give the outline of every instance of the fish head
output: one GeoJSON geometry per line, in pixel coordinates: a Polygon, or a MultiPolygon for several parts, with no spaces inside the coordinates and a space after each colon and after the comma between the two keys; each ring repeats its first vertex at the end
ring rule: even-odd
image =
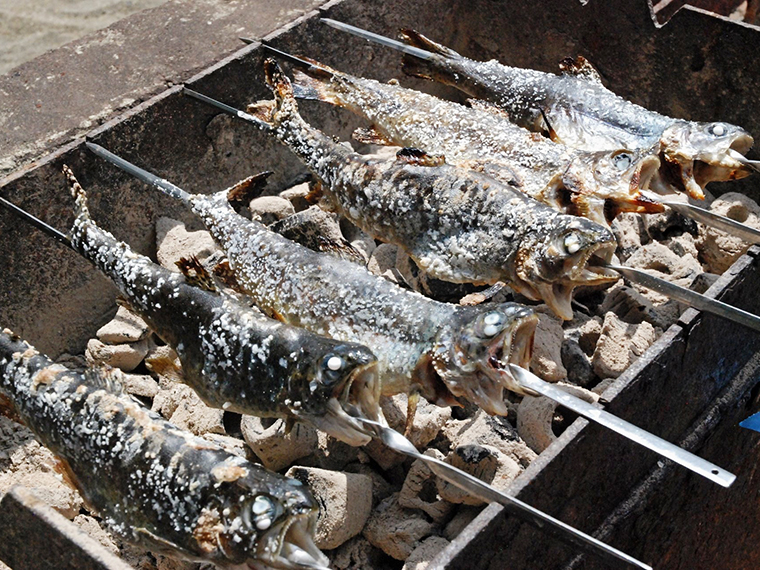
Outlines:
{"type": "Polygon", "coordinates": [[[603,284],[619,280],[619,274],[604,267],[611,259],[617,244],[612,232],[606,227],[584,218],[559,214],[537,229],[523,242],[515,260],[515,278],[511,284],[516,290],[533,300],[543,300],[557,316],[565,320],[572,319],[572,292],[578,286],[603,284]]]}
{"type": "Polygon", "coordinates": [[[305,378],[291,378],[290,400],[299,402],[298,408],[293,410],[297,418],[303,419],[336,438],[356,447],[370,442],[371,434],[357,418],[380,421],[382,417],[379,404],[380,383],[377,371],[377,359],[369,349],[360,344],[335,342],[322,349],[318,358],[310,358],[305,378]]]}
{"type": "Polygon", "coordinates": [[[657,149],[638,150],[619,149],[612,151],[602,151],[577,154],[581,164],[585,165],[582,192],[589,192],[603,201],[605,222],[611,222],[620,212],[655,213],[663,211],[663,206],[641,194],[641,190],[646,190],[660,166],[660,160],[657,155],[657,149]]]}
{"type": "Polygon", "coordinates": [[[437,375],[454,396],[462,397],[476,404],[490,414],[507,415],[507,408],[504,402],[504,389],[520,392],[519,385],[509,371],[509,363],[527,367],[531,359],[535,331],[538,319],[531,309],[517,302],[469,307],[459,307],[454,319],[441,329],[435,342],[432,361],[437,375]]]}
{"type": "Polygon", "coordinates": [[[262,474],[249,471],[248,475],[240,478],[217,491],[227,496],[218,509],[221,514],[219,528],[223,529],[217,535],[218,546],[230,567],[254,569],[272,568],[290,570],[322,569],[327,570],[329,560],[316,546],[313,539],[318,513],[318,505],[307,486],[295,479],[281,477],[265,472],[267,478],[263,480],[262,474]]]}
{"type": "Polygon", "coordinates": [[[709,182],[739,179],[747,176],[752,172],[751,168],[733,156],[731,151],[744,155],[752,146],[753,140],[750,134],[738,126],[723,122],[707,123],[679,121],[663,131],[660,142],[662,156],[668,172],[667,181],[675,185],[677,189],[688,192],[691,197],[698,199],[704,199],[703,187],[709,182]]]}

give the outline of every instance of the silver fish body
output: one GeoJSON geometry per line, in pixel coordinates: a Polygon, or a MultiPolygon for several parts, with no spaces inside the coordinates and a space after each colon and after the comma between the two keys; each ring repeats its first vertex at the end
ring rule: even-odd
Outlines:
{"type": "Polygon", "coordinates": [[[616,277],[601,269],[595,269],[588,264],[592,256],[610,257],[615,246],[614,238],[608,229],[589,220],[559,213],[488,176],[465,168],[449,165],[421,151],[406,148],[396,160],[373,160],[353,152],[308,125],[298,114],[290,83],[271,59],[267,61],[267,72],[276,100],[252,106],[261,121],[324,182],[327,206],[341,213],[352,222],[374,237],[398,245],[415,260],[418,266],[433,277],[452,282],[486,284],[505,281],[530,298],[544,300],[563,319],[573,318],[570,303],[573,288],[579,285],[615,281],[616,277]]]}
{"type": "Polygon", "coordinates": [[[560,75],[506,66],[494,60],[483,62],[470,60],[412,30],[405,30],[402,35],[408,44],[430,51],[431,58],[423,60],[407,54],[404,58],[404,70],[409,74],[443,82],[456,87],[474,97],[493,102],[506,111],[512,121],[530,130],[544,131],[547,127],[541,112],[546,115],[557,139],[568,146],[594,151],[622,148],[651,150],[660,156],[663,165],[651,185],[661,191],[668,191],[669,184],[695,198],[704,198],[703,187],[711,181],[743,178],[751,173],[751,168],[730,155],[729,150],[746,153],[754,143],[752,137],[738,126],[721,122],[709,123],[686,121],[665,116],[628,101],[604,87],[596,70],[582,57],[562,61],[560,75]]]}
{"type": "Polygon", "coordinates": [[[479,169],[564,213],[580,215],[606,225],[617,213],[625,211],[646,212],[661,211],[663,207],[645,198],[640,194],[660,165],[659,160],[649,152],[620,150],[590,152],[571,149],[513,124],[507,116],[484,109],[482,105],[469,108],[400,86],[352,76],[315,63],[302,72],[296,71],[294,86],[297,97],[314,98],[347,108],[365,118],[372,126],[369,142],[385,141],[400,146],[421,148],[432,154],[443,153],[449,162],[479,169]]]}
{"type": "Polygon", "coordinates": [[[376,358],[369,349],[348,339],[339,342],[273,320],[237,302],[233,297],[191,285],[183,275],[165,269],[131,250],[127,244],[118,241],[92,221],[86,206],[84,193],[68,171],[78,206],[78,214],[71,232],[72,246],[112,280],[129,304],[151,327],[158,336],[175,349],[182,364],[184,379],[209,406],[251,415],[288,418],[308,422],[353,445],[359,445],[370,441],[366,429],[346,412],[360,413],[377,420],[379,412],[379,384],[376,372],[376,358]]]}
{"type": "Polygon", "coordinates": [[[91,370],[85,375],[55,364],[7,330],[0,333],[0,395],[15,417],[19,418],[59,460],[63,471],[113,532],[131,543],[188,560],[212,562],[223,568],[278,568],[290,570],[324,568],[329,561],[312,543],[318,506],[307,488],[297,481],[275,474],[232,454],[207,441],[180,430],[121,391],[101,370],[91,370]]]}

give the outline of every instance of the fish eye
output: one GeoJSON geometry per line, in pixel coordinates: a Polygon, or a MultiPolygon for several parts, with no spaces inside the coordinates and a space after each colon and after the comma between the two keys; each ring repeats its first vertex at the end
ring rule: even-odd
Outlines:
{"type": "Polygon", "coordinates": [[[488,337],[492,337],[499,333],[506,317],[501,312],[491,312],[484,317],[483,322],[485,326],[483,328],[483,334],[488,337]]]}
{"type": "Polygon", "coordinates": [[[571,232],[564,237],[563,244],[566,251],[571,255],[576,253],[580,250],[581,246],[581,240],[579,235],[575,232],[571,232]]]}
{"type": "Polygon", "coordinates": [[[256,497],[251,506],[251,513],[254,526],[259,530],[265,530],[269,528],[276,518],[277,512],[277,507],[272,499],[264,495],[260,495],[256,497]]]}
{"type": "Polygon", "coordinates": [[[625,152],[621,152],[614,156],[612,159],[613,164],[617,170],[623,171],[629,168],[633,162],[633,158],[631,154],[625,152]]]}
{"type": "Polygon", "coordinates": [[[707,129],[708,133],[714,136],[719,137],[724,136],[727,132],[726,128],[723,124],[717,123],[709,125],[707,129]]]}
{"type": "Polygon", "coordinates": [[[343,357],[333,354],[329,354],[322,360],[322,367],[324,374],[323,376],[327,384],[333,383],[339,379],[346,365],[346,361],[343,357]]]}

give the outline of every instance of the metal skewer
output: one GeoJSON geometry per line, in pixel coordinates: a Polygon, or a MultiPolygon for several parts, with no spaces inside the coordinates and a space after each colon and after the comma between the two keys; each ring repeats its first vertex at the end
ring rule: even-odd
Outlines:
{"type": "Polygon", "coordinates": [[[564,391],[549,383],[544,381],[530,372],[511,363],[510,370],[522,387],[535,392],[552,400],[588,419],[598,423],[627,438],[642,445],[704,477],[724,487],[729,487],[737,477],[733,474],[675,445],[564,391]]]}
{"type": "MultiPolygon", "coordinates": [[[[512,367],[516,378],[525,380],[524,386],[537,394],[542,394],[605,426],[654,451],[723,486],[729,486],[735,477],[726,471],[704,460],[661,439],[592,406],[593,414],[585,402],[562,391],[550,390],[551,385],[519,368],[512,367]]],[[[99,156],[146,183],[165,189],[174,194],[185,194],[184,190],[165,180],[145,170],[134,165],[99,146],[88,142],[87,147],[99,156]]]]}
{"type": "Polygon", "coordinates": [[[395,451],[425,462],[435,474],[450,483],[487,502],[494,502],[503,506],[507,512],[514,515],[566,543],[579,548],[584,552],[598,556],[617,567],[624,566],[651,570],[650,566],[555,518],[501,491],[473,476],[436,458],[420,453],[411,442],[399,433],[377,422],[357,417],[356,419],[371,427],[382,442],[395,451]]]}
{"type": "Polygon", "coordinates": [[[434,55],[430,52],[423,49],[408,45],[396,40],[355,27],[348,24],[327,18],[321,18],[321,21],[332,27],[352,34],[357,36],[417,57],[424,60],[430,60],[434,59],[434,55]]]}
{"type": "Polygon", "coordinates": [[[706,297],[704,295],[653,276],[642,270],[629,267],[608,264],[603,266],[616,271],[631,281],[667,296],[693,308],[714,314],[752,329],[760,332],[760,317],[712,298],[706,297]]]}
{"type": "Polygon", "coordinates": [[[756,171],[760,172],[760,161],[748,159],[743,155],[737,151],[729,148],[728,154],[733,158],[745,165],[748,166],[756,171]]]}
{"type": "Polygon", "coordinates": [[[0,197],[0,202],[4,207],[13,212],[31,225],[41,230],[62,244],[73,249],[73,248],[70,238],[61,232],[12,203],[4,198],[0,197]]]}
{"type": "Polygon", "coordinates": [[[642,191],[641,193],[652,200],[664,205],[686,217],[699,221],[708,226],[714,227],[736,236],[749,243],[754,244],[760,244],[760,231],[752,227],[727,217],[715,213],[703,208],[687,203],[664,199],[662,197],[647,191],[642,191]]]}

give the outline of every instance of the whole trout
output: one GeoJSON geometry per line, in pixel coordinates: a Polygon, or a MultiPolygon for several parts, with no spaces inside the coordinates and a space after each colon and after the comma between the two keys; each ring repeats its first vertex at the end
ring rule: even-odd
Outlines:
{"type": "Polygon", "coordinates": [[[329,561],[312,542],[318,507],[309,490],[298,481],[270,472],[174,426],[130,397],[101,370],[90,370],[85,374],[75,372],[53,362],[7,330],[0,332],[0,403],[6,412],[26,425],[58,459],[61,469],[89,505],[116,535],[133,544],[188,560],[213,563],[224,569],[273,568],[292,570],[325,569],[329,561]]]}
{"type": "Polygon", "coordinates": [[[409,54],[404,54],[404,71],[412,75],[442,82],[456,87],[474,97],[495,103],[509,114],[511,120],[530,130],[541,131],[550,128],[555,139],[571,147],[593,151],[622,148],[652,150],[660,155],[662,166],[650,184],[655,189],[665,193],[671,185],[697,199],[704,199],[703,189],[708,182],[744,178],[752,172],[750,167],[731,155],[731,150],[744,155],[751,147],[754,139],[740,127],[724,122],[707,123],[682,120],[665,116],[623,99],[604,86],[598,73],[583,57],[562,61],[560,75],[506,66],[495,60],[480,62],[468,59],[412,30],[403,30],[402,37],[408,44],[428,51],[431,55],[425,60],[409,54]]]}

